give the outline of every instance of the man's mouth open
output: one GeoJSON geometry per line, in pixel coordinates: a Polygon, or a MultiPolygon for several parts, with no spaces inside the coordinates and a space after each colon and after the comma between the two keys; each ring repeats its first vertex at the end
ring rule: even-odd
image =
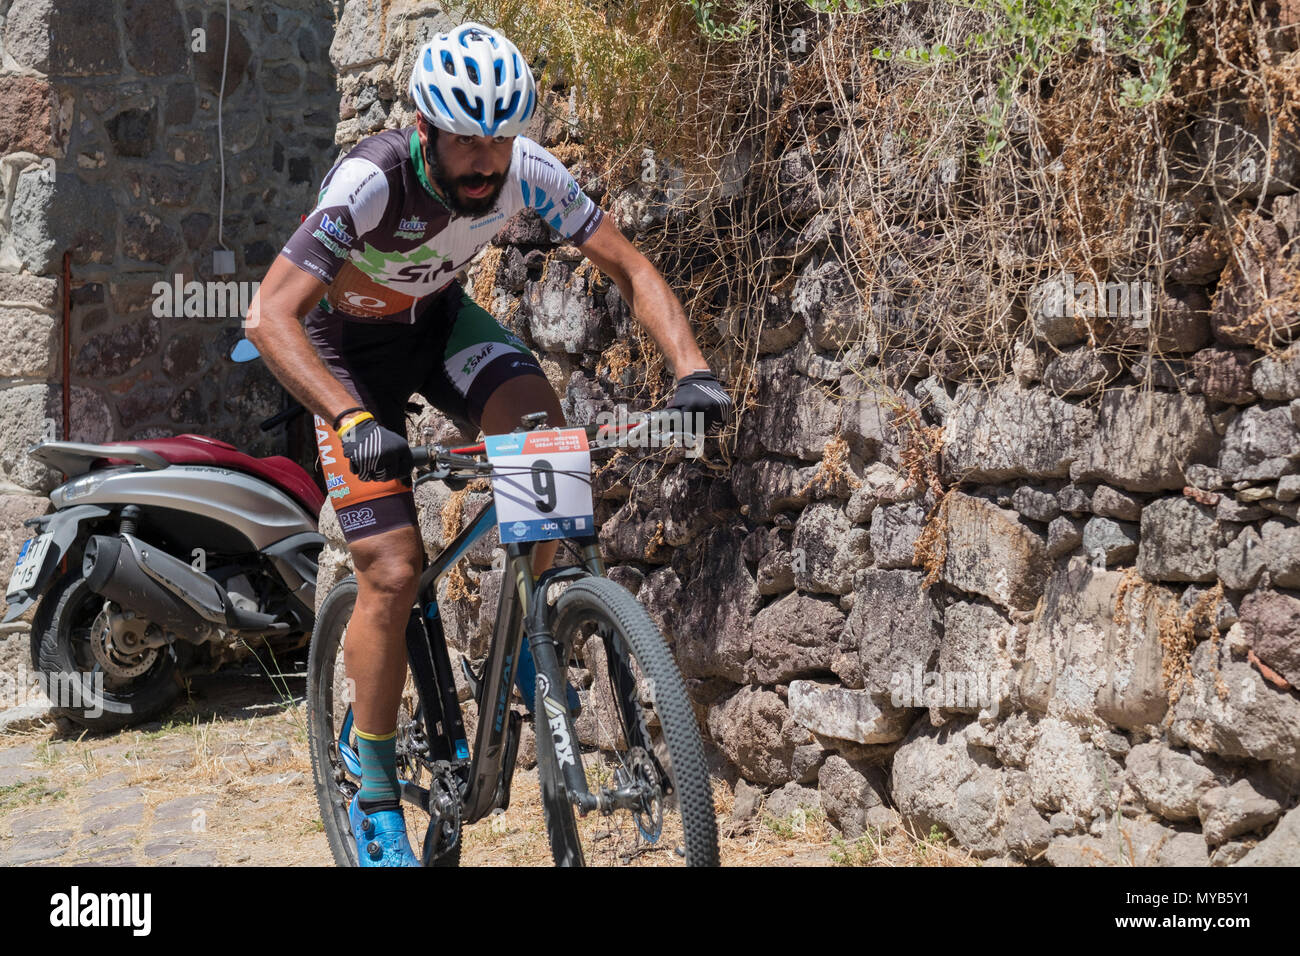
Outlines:
{"type": "Polygon", "coordinates": [[[462,191],[465,196],[471,199],[479,199],[484,198],[491,194],[495,188],[495,182],[489,179],[484,181],[476,187],[472,187],[468,185],[462,185],[462,191]]]}

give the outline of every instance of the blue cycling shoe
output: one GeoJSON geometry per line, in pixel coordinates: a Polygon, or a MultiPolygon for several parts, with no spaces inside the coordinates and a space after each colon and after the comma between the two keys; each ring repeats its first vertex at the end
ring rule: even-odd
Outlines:
{"type": "Polygon", "coordinates": [[[353,836],[356,841],[358,865],[364,867],[399,866],[418,867],[422,864],[411,848],[403,815],[400,810],[389,810],[366,815],[359,808],[359,794],[354,796],[349,807],[349,819],[353,836]]]}
{"type": "MultiPolygon", "coordinates": [[[[516,687],[519,691],[530,714],[534,713],[536,686],[536,666],[532,656],[527,636],[522,639],[519,658],[516,670],[516,687]]],[[[576,719],[581,711],[581,702],[577,691],[572,685],[566,683],[566,698],[571,717],[576,719]]]]}

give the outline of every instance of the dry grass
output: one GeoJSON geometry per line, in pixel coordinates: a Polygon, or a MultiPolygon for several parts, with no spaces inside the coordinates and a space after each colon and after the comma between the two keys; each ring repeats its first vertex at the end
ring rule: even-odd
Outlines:
{"type": "Polygon", "coordinates": [[[495,245],[487,245],[475,267],[477,271],[472,285],[472,299],[483,309],[491,311],[493,302],[493,291],[496,275],[500,267],[503,256],[503,248],[495,245]]]}
{"type": "MultiPolygon", "coordinates": [[[[821,344],[821,352],[853,354],[852,371],[880,373],[891,358],[914,352],[947,378],[993,381],[1007,374],[1015,348],[1032,340],[1026,308],[1040,282],[1063,273],[1085,282],[1148,281],[1157,292],[1176,273],[1191,238],[1228,256],[1228,269],[1258,286],[1249,323],[1267,348],[1300,300],[1300,261],[1294,256],[1266,281],[1249,277],[1260,238],[1245,226],[1264,206],[1226,194],[1187,148],[1196,122],[1226,102],[1266,118],[1274,137],[1295,140],[1300,116],[1300,55],[1271,52],[1257,6],[1247,0],[1209,0],[1186,11],[1182,33],[1189,50],[1173,56],[1172,81],[1135,107],[1125,84],[1148,79],[1163,53],[1053,33],[1017,68],[1011,58],[1032,48],[1023,36],[1007,41],[1002,4],[870,4],[855,15],[814,14],[800,1],[738,2],[717,17],[725,23],[752,19],[755,29],[738,43],[710,42],[701,36],[686,5],[666,0],[600,7],[551,1],[477,0],[471,12],[505,30],[543,69],[549,115],[571,124],[553,150],[612,195],[637,196],[664,216],[635,240],[677,291],[707,358],[731,391],[738,411],[721,437],[720,456],[730,462],[744,418],[761,402],[754,373],[760,340],[810,264],[837,263],[847,277],[847,326],[821,344]],[[939,44],[961,53],[922,62],[876,55],[939,44]],[[794,181],[784,178],[798,156],[812,166],[812,176],[794,181]],[[980,50],[962,44],[981,32],[1001,39],[980,50]]],[[[1164,303],[1156,294],[1149,330],[1099,308],[1079,317],[1088,345],[1127,361],[1159,353],[1164,303]]],[[[650,408],[670,387],[657,346],[639,328],[601,360],[613,380],[632,367],[637,379],[621,398],[650,408]]],[[[1071,10],[1095,13],[1111,37],[1123,16],[1105,2],[1071,10]]],[[[1176,4],[1159,7],[1159,16],[1182,16],[1176,4]]]]}
{"type": "Polygon", "coordinates": [[[446,600],[454,602],[465,601],[470,602],[472,606],[477,606],[481,599],[478,587],[471,588],[464,573],[463,568],[465,563],[463,559],[445,572],[445,579],[447,583],[446,600]]]}
{"type": "MultiPolygon", "coordinates": [[[[186,846],[214,852],[218,865],[330,865],[332,861],[313,788],[306,744],[295,732],[304,705],[299,703],[254,717],[217,713],[179,715],[156,732],[129,731],[97,740],[54,740],[49,729],[0,738],[0,749],[36,742],[44,745],[38,756],[43,785],[14,789],[0,805],[0,840],[7,834],[10,820],[55,805],[67,807],[82,822],[104,809],[86,806],[94,786],[139,790],[145,807],[143,829],[152,824],[157,806],[180,797],[200,797],[203,811],[185,816],[186,846]]],[[[734,797],[725,779],[712,779],[723,866],[805,865],[966,866],[979,864],[937,832],[918,834],[900,825],[870,830],[856,841],[844,841],[819,811],[779,820],[762,810],[754,821],[731,822],[734,797]]],[[[542,814],[536,769],[519,767],[514,775],[510,808],[464,828],[463,866],[549,866],[552,862],[542,814]]],[[[668,813],[663,836],[657,845],[645,845],[624,813],[608,819],[594,814],[578,821],[592,865],[682,865],[674,851],[681,839],[680,822],[668,813]]],[[[409,809],[406,814],[413,846],[423,839],[424,815],[409,809]]],[[[600,756],[589,749],[582,756],[593,785],[602,777],[600,756]]],[[[141,836],[135,840],[136,849],[155,838],[141,836]]]]}
{"type": "Polygon", "coordinates": [[[816,471],[806,484],[797,492],[801,496],[820,492],[829,494],[842,484],[848,489],[858,488],[862,482],[849,468],[849,445],[842,437],[837,435],[826,442],[816,471]]]}
{"type": "Polygon", "coordinates": [[[441,509],[442,535],[444,541],[449,542],[460,532],[463,515],[465,498],[471,491],[467,487],[452,492],[441,509]]]}

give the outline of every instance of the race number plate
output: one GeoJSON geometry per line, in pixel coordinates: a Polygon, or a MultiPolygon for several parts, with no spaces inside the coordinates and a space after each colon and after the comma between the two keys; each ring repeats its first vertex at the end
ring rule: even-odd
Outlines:
{"type": "Polygon", "coordinates": [[[591,488],[591,459],[585,430],[579,428],[524,432],[484,437],[487,456],[494,467],[492,481],[501,544],[589,535],[594,532],[594,513],[591,488]]]}
{"type": "Polygon", "coordinates": [[[6,596],[9,597],[34,585],[48,553],[53,536],[50,531],[24,541],[6,590],[6,596]]]}

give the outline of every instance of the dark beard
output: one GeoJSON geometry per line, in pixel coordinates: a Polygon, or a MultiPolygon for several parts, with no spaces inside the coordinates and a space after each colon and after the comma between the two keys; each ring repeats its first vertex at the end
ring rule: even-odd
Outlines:
{"type": "Polygon", "coordinates": [[[424,148],[423,153],[434,183],[438,186],[445,198],[446,205],[457,215],[476,218],[485,215],[494,209],[499,199],[509,170],[509,166],[504,174],[486,177],[479,175],[471,175],[454,178],[448,177],[438,162],[433,148],[424,148]],[[458,192],[459,188],[477,188],[488,182],[492,183],[494,188],[487,196],[477,199],[460,199],[458,192]]]}

